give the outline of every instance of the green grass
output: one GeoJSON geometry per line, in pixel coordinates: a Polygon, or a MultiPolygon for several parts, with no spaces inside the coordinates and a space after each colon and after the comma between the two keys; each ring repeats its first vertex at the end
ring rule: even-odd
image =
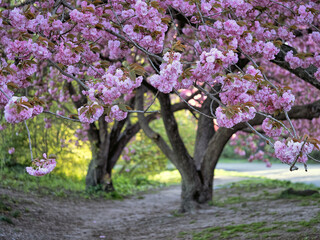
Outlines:
{"type": "MultiPolygon", "coordinates": [[[[148,176],[148,179],[151,180],[171,185],[176,184],[180,184],[181,180],[181,176],[178,170],[166,170],[152,176],[148,176]]],[[[243,173],[238,172],[234,171],[228,171],[220,169],[216,169],[215,172],[215,177],[231,176],[238,177],[254,177],[254,176],[243,173]]]]}
{"type": "Polygon", "coordinates": [[[5,223],[13,224],[13,223],[12,219],[6,216],[2,215],[0,215],[0,221],[7,222],[5,223]]]}
{"type": "Polygon", "coordinates": [[[245,180],[234,183],[227,185],[228,187],[233,188],[241,189],[243,191],[250,191],[260,189],[264,189],[285,188],[293,188],[296,190],[304,190],[308,189],[315,190],[320,190],[320,188],[315,186],[315,185],[310,184],[298,183],[293,183],[289,181],[280,180],[276,180],[265,178],[257,178],[253,179],[245,180]]]}
{"type": "MultiPolygon", "coordinates": [[[[130,177],[123,175],[117,175],[116,173],[112,181],[117,192],[107,193],[98,190],[101,188],[98,186],[93,188],[88,191],[85,191],[85,179],[72,178],[57,174],[50,174],[40,177],[31,176],[26,173],[24,167],[20,166],[12,168],[6,168],[0,169],[0,186],[5,188],[8,187],[26,192],[35,192],[41,195],[53,195],[59,197],[81,196],[85,198],[104,197],[108,199],[121,199],[125,196],[131,195],[154,188],[165,186],[168,185],[163,182],[158,181],[146,178],[148,176],[138,176],[130,177]]],[[[0,211],[1,209],[1,202],[0,204],[0,211]]]]}
{"type": "Polygon", "coordinates": [[[311,184],[297,183],[293,183],[289,181],[277,180],[270,179],[264,178],[254,178],[250,179],[241,181],[221,186],[226,189],[229,189],[230,193],[227,197],[214,196],[213,201],[208,204],[215,206],[223,207],[232,204],[237,204],[242,203],[246,208],[247,202],[254,201],[258,201],[264,199],[272,200],[279,199],[293,199],[300,200],[300,205],[304,206],[308,206],[311,204],[315,204],[320,203],[319,194],[315,194],[310,196],[298,196],[284,193],[281,189],[286,190],[284,189],[292,188],[296,190],[305,190],[307,189],[320,191],[320,188],[315,186],[311,184]],[[249,198],[242,195],[245,193],[256,193],[254,192],[260,193],[249,198]],[[279,189],[280,192],[271,192],[275,189],[279,189]]]}
{"type": "Polygon", "coordinates": [[[198,240],[221,239],[227,239],[237,237],[242,235],[240,234],[246,234],[246,239],[256,239],[262,236],[265,238],[270,237],[276,237],[282,235],[278,233],[274,233],[274,231],[282,231],[290,232],[303,233],[303,228],[310,228],[316,226],[320,223],[320,213],[315,217],[308,221],[298,222],[299,221],[275,222],[271,222],[273,223],[263,221],[261,222],[255,222],[247,224],[232,225],[222,226],[215,226],[207,228],[205,230],[198,232],[190,232],[192,233],[184,232],[180,232],[177,237],[185,237],[192,234],[192,240],[198,240]],[[291,226],[287,228],[286,230],[286,226],[291,226]]]}
{"type": "Polygon", "coordinates": [[[155,181],[166,184],[171,185],[176,184],[180,184],[181,180],[181,176],[178,170],[166,170],[152,176],[148,176],[148,179],[154,181],[155,181]]]}
{"type": "MultiPolygon", "coordinates": [[[[261,178],[253,178],[255,179],[246,180],[235,183],[224,185],[223,188],[216,192],[212,205],[223,207],[227,207],[236,211],[240,206],[235,204],[242,203],[241,207],[245,207],[250,204],[250,201],[254,201],[265,200],[274,201],[285,198],[289,198],[292,199],[298,203],[301,202],[308,205],[320,202],[318,193],[310,196],[306,196],[284,195],[280,193],[285,189],[292,188],[296,190],[303,190],[310,189],[319,191],[320,188],[315,186],[301,183],[292,183],[288,181],[284,181],[261,178]],[[243,193],[258,193],[253,197],[247,198],[243,193]],[[275,189],[279,189],[279,191],[272,192],[270,191],[275,189]],[[220,190],[222,193],[218,194],[220,190]],[[225,198],[222,201],[221,198],[225,198]]],[[[220,226],[213,226],[198,232],[183,232],[179,233],[179,236],[192,236],[192,239],[199,240],[240,238],[244,236],[248,239],[255,239],[281,236],[280,232],[292,232],[302,234],[304,234],[305,230],[315,228],[315,231],[319,231],[315,227],[320,225],[320,211],[316,216],[308,221],[278,221],[266,222],[264,221],[245,224],[220,226]]],[[[252,218],[258,214],[252,214],[252,218]]]]}
{"type": "Polygon", "coordinates": [[[49,174],[41,177],[37,177],[31,176],[27,174],[23,166],[18,166],[14,167],[8,168],[7,167],[0,169],[0,185],[3,187],[9,187],[11,188],[26,191],[24,192],[36,191],[42,194],[51,194],[59,196],[63,196],[63,193],[72,192],[82,192],[85,188],[84,179],[80,180],[75,178],[74,179],[60,175],[49,174]]]}

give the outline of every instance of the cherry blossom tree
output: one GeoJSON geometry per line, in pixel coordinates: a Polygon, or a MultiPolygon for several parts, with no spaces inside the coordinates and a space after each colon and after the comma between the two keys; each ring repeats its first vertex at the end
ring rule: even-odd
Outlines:
{"type": "MultiPolygon", "coordinates": [[[[304,123],[293,119],[313,119],[319,117],[319,105],[318,94],[320,74],[319,65],[319,4],[313,1],[258,0],[187,0],[143,1],[139,0],[77,1],[62,0],[40,1],[28,0],[21,3],[1,2],[1,16],[0,23],[1,43],[0,106],[4,107],[4,115],[7,122],[13,124],[23,121],[28,129],[27,120],[40,114],[47,113],[71,120],[75,117],[66,117],[63,111],[56,113],[50,111],[53,102],[73,101],[79,120],[88,130],[93,148],[99,149],[91,164],[92,172],[98,174],[99,183],[108,182],[111,175],[106,173],[108,167],[113,166],[105,161],[111,154],[112,144],[121,145],[115,141],[119,136],[130,137],[122,127],[138,126],[131,133],[141,128],[159,147],[180,171],[182,178],[182,211],[188,211],[212,199],[213,173],[222,150],[233,134],[242,131],[254,133],[266,142],[280,161],[289,165],[290,170],[297,170],[296,163],[306,164],[312,151],[319,148],[314,132],[303,129],[304,123]],[[189,153],[179,133],[174,111],[186,107],[198,120],[194,155],[189,153]],[[157,113],[148,110],[157,97],[169,142],[148,125],[157,113]],[[154,93],[155,99],[149,104],[143,104],[146,92],[154,93]],[[138,115],[138,123],[130,124],[130,118],[138,115]],[[178,96],[182,102],[173,104],[173,95],[178,96]],[[112,126],[112,130],[108,132],[108,126],[112,126]]],[[[57,161],[44,155],[42,160],[33,161],[33,171],[29,168],[28,172],[35,175],[50,172],[57,161]]],[[[30,142],[31,160],[32,148],[30,142]]]]}

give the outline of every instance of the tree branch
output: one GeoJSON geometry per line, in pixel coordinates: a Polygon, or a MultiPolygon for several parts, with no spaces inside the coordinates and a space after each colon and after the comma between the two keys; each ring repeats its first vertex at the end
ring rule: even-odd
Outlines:
{"type": "Polygon", "coordinates": [[[314,77],[314,73],[318,70],[317,69],[314,65],[310,65],[309,67],[305,69],[300,67],[295,69],[290,68],[290,65],[285,59],[286,54],[290,51],[293,51],[293,53],[297,53],[297,50],[292,47],[288,46],[289,45],[282,44],[280,51],[275,57],[275,59],[270,61],[272,62],[294,74],[301,79],[309,83],[318,89],[320,89],[320,82],[314,77]]]}

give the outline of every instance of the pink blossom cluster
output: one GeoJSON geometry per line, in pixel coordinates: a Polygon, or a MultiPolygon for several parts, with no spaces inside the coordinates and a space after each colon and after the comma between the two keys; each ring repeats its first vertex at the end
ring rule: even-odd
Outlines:
{"type": "Polygon", "coordinates": [[[81,9],[82,11],[75,9],[70,12],[70,16],[71,20],[77,23],[82,24],[87,24],[96,25],[99,21],[97,17],[90,11],[89,12],[90,7],[94,13],[95,9],[95,7],[93,4],[89,4],[88,6],[87,2],[83,1],[81,3],[81,9]]]}
{"type": "Polygon", "coordinates": [[[270,137],[277,137],[281,135],[283,128],[282,126],[278,127],[272,119],[267,118],[263,121],[262,126],[262,128],[266,135],[270,137]]]}
{"type": "Polygon", "coordinates": [[[308,159],[307,154],[309,154],[313,151],[314,147],[314,145],[308,142],[304,144],[304,142],[296,142],[292,140],[290,140],[286,142],[276,141],[274,145],[275,153],[276,157],[282,162],[288,164],[292,164],[297,158],[297,162],[304,163],[306,163],[308,159]]]}
{"type": "Polygon", "coordinates": [[[238,111],[230,117],[227,116],[222,107],[218,107],[216,110],[215,114],[217,118],[217,122],[219,126],[219,127],[223,127],[230,128],[241,122],[249,121],[250,120],[254,118],[256,113],[256,109],[253,107],[248,107],[248,111],[246,111],[243,109],[238,108],[238,111]]]}
{"type": "MultiPolygon", "coordinates": [[[[183,0],[166,0],[164,1],[159,1],[162,5],[163,7],[168,8],[166,7],[171,6],[175,9],[177,9],[187,16],[191,16],[197,9],[196,5],[191,3],[192,2],[187,2],[183,0]]],[[[210,2],[209,5],[205,3],[207,1],[201,1],[201,9],[205,9],[203,10],[210,8],[210,2]]]]}
{"type": "Polygon", "coordinates": [[[83,106],[78,109],[79,120],[83,123],[92,123],[97,120],[101,117],[104,111],[104,108],[97,103],[95,102],[90,105],[86,106],[83,106]]]}
{"type": "Polygon", "coordinates": [[[79,53],[72,51],[72,48],[76,48],[78,46],[70,42],[68,42],[69,46],[63,43],[59,43],[61,44],[57,47],[57,52],[54,56],[54,60],[65,65],[70,65],[79,62],[81,57],[79,53]]]}
{"type": "Polygon", "coordinates": [[[138,0],[132,5],[132,9],[122,11],[120,14],[125,22],[123,29],[123,31],[127,34],[129,38],[139,43],[143,47],[154,53],[160,53],[163,49],[163,44],[165,36],[165,32],[167,31],[168,27],[166,23],[161,20],[165,17],[165,15],[152,6],[147,4],[145,1],[138,0]]]}
{"type": "MultiPolygon", "coordinates": [[[[181,84],[179,84],[178,79],[179,77],[182,73],[182,65],[180,61],[181,55],[180,53],[176,53],[168,52],[164,55],[164,59],[166,62],[161,64],[160,67],[160,75],[156,74],[152,75],[149,79],[150,84],[157,88],[160,91],[164,93],[170,93],[174,87],[176,87],[181,84]]],[[[189,87],[190,85],[188,86],[183,86],[185,87],[189,87]]],[[[181,85],[183,85],[182,81],[181,85]]]]}
{"type": "Polygon", "coordinates": [[[245,156],[246,153],[245,150],[239,147],[237,147],[234,149],[234,153],[238,154],[240,156],[245,156]]]}
{"type": "Polygon", "coordinates": [[[293,56],[293,52],[292,50],[290,51],[286,54],[285,60],[289,63],[291,68],[294,69],[302,66],[302,60],[300,58],[293,56]]]}
{"type": "Polygon", "coordinates": [[[91,84],[90,85],[90,89],[87,91],[83,91],[83,94],[87,95],[92,101],[96,101],[96,95],[99,95],[99,98],[106,104],[110,105],[123,94],[131,94],[133,90],[141,85],[143,78],[141,75],[133,80],[129,77],[120,69],[116,69],[114,73],[109,71],[103,75],[101,81],[91,84]]]}
{"type": "Polygon", "coordinates": [[[9,59],[14,59],[16,56],[20,59],[29,59],[31,54],[39,60],[49,59],[51,57],[51,53],[46,45],[44,46],[38,44],[33,42],[31,38],[27,41],[22,41],[16,40],[13,42],[9,43],[9,44],[6,50],[7,51],[7,55],[9,59]]]}
{"type": "Polygon", "coordinates": [[[284,93],[280,93],[280,97],[274,90],[269,87],[263,87],[254,95],[256,102],[260,103],[260,107],[261,111],[262,111],[272,114],[277,110],[281,110],[290,111],[291,107],[293,106],[295,100],[295,96],[292,94],[291,90],[286,90],[282,92],[284,93]]]}
{"type": "Polygon", "coordinates": [[[10,123],[18,123],[33,117],[43,112],[43,107],[39,105],[36,105],[26,97],[22,96],[24,97],[12,97],[9,101],[5,107],[5,109],[4,113],[6,121],[10,123]]]}
{"type": "Polygon", "coordinates": [[[238,76],[232,79],[232,81],[226,78],[216,78],[216,80],[222,84],[223,84],[223,88],[220,94],[219,94],[221,101],[223,104],[234,105],[242,103],[253,102],[254,100],[253,94],[248,94],[249,90],[253,90],[256,89],[256,85],[254,83],[241,78],[242,77],[238,76]]]}
{"type": "Polygon", "coordinates": [[[122,58],[130,54],[130,49],[126,47],[125,48],[121,47],[121,42],[117,40],[110,40],[108,41],[109,55],[110,59],[117,59],[122,58]]]}
{"type": "Polygon", "coordinates": [[[36,159],[32,162],[32,166],[30,167],[26,167],[26,169],[27,173],[33,176],[42,176],[47,174],[51,172],[56,166],[56,162],[55,158],[47,158],[47,156],[45,152],[43,155],[43,159],[36,159]]]}
{"type": "Polygon", "coordinates": [[[120,121],[126,118],[127,116],[127,112],[120,110],[120,109],[118,105],[114,105],[113,107],[112,105],[109,115],[105,117],[105,121],[108,122],[112,122],[113,120],[114,119],[118,121],[120,121]]]}
{"type": "Polygon", "coordinates": [[[254,160],[260,160],[266,163],[266,167],[271,167],[272,164],[270,162],[268,158],[265,158],[265,153],[263,151],[259,150],[259,151],[249,157],[248,161],[251,162],[254,160]]]}
{"type": "Polygon", "coordinates": [[[264,44],[263,53],[264,58],[267,60],[271,60],[275,59],[275,55],[277,55],[278,54],[280,50],[276,47],[275,46],[272,42],[268,42],[264,44]]]}
{"type": "Polygon", "coordinates": [[[11,98],[13,95],[13,91],[9,90],[5,84],[1,86],[1,83],[0,85],[0,90],[1,88],[0,95],[0,108],[4,107],[8,102],[9,100],[7,97],[11,98]],[[5,94],[2,93],[2,90],[5,93],[5,94]]]}
{"type": "Polygon", "coordinates": [[[306,4],[308,5],[300,5],[298,9],[297,8],[298,14],[297,21],[298,23],[307,24],[311,24],[313,21],[314,16],[313,14],[308,7],[312,8],[312,5],[306,4]]]}
{"type": "Polygon", "coordinates": [[[224,67],[228,67],[229,65],[237,63],[238,59],[238,58],[237,54],[232,51],[231,50],[225,53],[225,54],[216,48],[211,48],[209,52],[203,51],[200,56],[200,60],[198,62],[197,60],[197,65],[195,69],[193,70],[193,74],[192,79],[197,80],[202,82],[206,82],[212,85],[214,80],[211,76],[215,74],[221,72],[224,67]]]}

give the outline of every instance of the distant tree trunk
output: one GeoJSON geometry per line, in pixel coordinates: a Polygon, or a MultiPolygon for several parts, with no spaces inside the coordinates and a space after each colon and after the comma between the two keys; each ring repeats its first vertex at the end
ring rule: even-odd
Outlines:
{"type": "MultiPolygon", "coordinates": [[[[90,127],[88,131],[89,138],[91,145],[92,159],[89,165],[87,174],[86,179],[86,185],[87,189],[91,187],[100,186],[103,191],[109,192],[115,190],[112,181],[112,171],[122,152],[125,147],[132,138],[132,137],[136,135],[140,129],[139,123],[131,125],[129,118],[119,122],[114,122],[114,123],[110,132],[108,130],[108,123],[104,121],[105,116],[101,116],[99,120],[99,130],[95,124],[90,124],[90,127]]],[[[154,115],[148,119],[153,119],[156,117],[154,115]]]]}
{"type": "MultiPolygon", "coordinates": [[[[87,130],[89,139],[91,145],[92,159],[88,167],[86,178],[86,188],[99,186],[104,191],[109,192],[115,190],[112,181],[112,170],[120,157],[123,150],[132,138],[134,136],[139,132],[140,128],[139,123],[131,124],[130,113],[127,118],[121,121],[114,121],[114,122],[111,128],[105,120],[105,115],[101,116],[97,124],[96,122],[89,125],[89,129],[87,130]]],[[[83,95],[78,101],[73,101],[75,107],[79,108],[87,103],[87,98],[83,95]]],[[[66,82],[66,87],[68,88],[70,95],[79,95],[71,83],[66,82]]],[[[155,120],[157,115],[154,114],[148,117],[147,121],[155,120]]],[[[127,104],[133,107],[134,103],[134,98],[127,104]]],[[[83,89],[79,85],[79,91],[81,95],[83,89]]]]}

